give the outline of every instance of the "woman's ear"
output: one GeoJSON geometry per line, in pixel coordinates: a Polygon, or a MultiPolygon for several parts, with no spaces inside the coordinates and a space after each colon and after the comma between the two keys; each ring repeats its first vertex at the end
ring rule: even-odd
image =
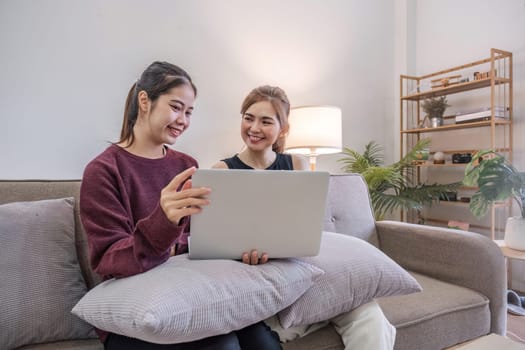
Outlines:
{"type": "Polygon", "coordinates": [[[289,130],[289,126],[287,124],[283,129],[282,127],[279,133],[279,137],[282,138],[286,137],[288,134],[289,130]]]}
{"type": "Polygon", "coordinates": [[[144,112],[148,112],[150,107],[150,101],[147,92],[143,90],[142,90],[137,94],[138,110],[144,112]]]}

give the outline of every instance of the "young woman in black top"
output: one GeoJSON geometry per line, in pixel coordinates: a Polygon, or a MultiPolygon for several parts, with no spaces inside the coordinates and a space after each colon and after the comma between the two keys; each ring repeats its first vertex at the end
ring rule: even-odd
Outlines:
{"type": "MultiPolygon", "coordinates": [[[[212,168],[233,169],[299,170],[309,170],[308,161],[299,155],[284,153],[285,140],[289,129],[288,120],[290,109],[290,104],[284,91],[280,88],[265,85],[253,89],[244,100],[241,107],[241,136],[246,146],[242,151],[230,158],[224,159],[214,164],[212,168]]],[[[275,316],[265,321],[279,336],[282,343],[306,335],[331,323],[340,335],[345,346],[345,350],[359,349],[376,350],[392,350],[394,345],[396,330],[388,321],[375,301],[373,301],[321,323],[283,329],[275,316]]],[[[243,262],[254,264],[268,261],[268,256],[264,253],[258,259],[258,252],[254,250],[243,254],[242,258],[243,262]]]]}

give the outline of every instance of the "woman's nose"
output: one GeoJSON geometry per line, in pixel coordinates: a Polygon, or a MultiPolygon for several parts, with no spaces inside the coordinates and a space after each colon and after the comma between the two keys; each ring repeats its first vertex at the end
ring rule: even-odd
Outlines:
{"type": "Polygon", "coordinates": [[[250,126],[250,130],[255,131],[259,131],[260,129],[260,123],[256,121],[254,121],[250,126]]]}
{"type": "Polygon", "coordinates": [[[180,114],[176,119],[176,121],[179,125],[180,124],[186,125],[188,122],[188,120],[184,114],[180,114]]]}

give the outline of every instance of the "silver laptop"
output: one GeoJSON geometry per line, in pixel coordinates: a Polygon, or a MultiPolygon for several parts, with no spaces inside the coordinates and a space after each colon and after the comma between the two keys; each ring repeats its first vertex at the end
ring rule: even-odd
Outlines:
{"type": "Polygon", "coordinates": [[[329,179],[329,172],[261,170],[198,169],[192,177],[193,187],[207,186],[212,189],[209,199],[211,203],[203,208],[202,212],[191,217],[189,249],[189,257],[193,259],[210,259],[217,258],[240,259],[243,252],[249,252],[253,249],[257,249],[259,254],[266,253],[272,258],[316,256],[319,252],[329,179]]]}

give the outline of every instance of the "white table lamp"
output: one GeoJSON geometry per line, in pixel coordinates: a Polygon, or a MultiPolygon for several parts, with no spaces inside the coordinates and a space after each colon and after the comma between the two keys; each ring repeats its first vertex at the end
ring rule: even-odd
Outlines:
{"type": "Polygon", "coordinates": [[[288,153],[296,153],[309,156],[310,162],[310,169],[315,171],[316,161],[316,157],[321,154],[339,153],[342,149],[342,124],[341,109],[333,106],[304,106],[291,108],[289,119],[290,129],[285,148],[288,153]]]}

